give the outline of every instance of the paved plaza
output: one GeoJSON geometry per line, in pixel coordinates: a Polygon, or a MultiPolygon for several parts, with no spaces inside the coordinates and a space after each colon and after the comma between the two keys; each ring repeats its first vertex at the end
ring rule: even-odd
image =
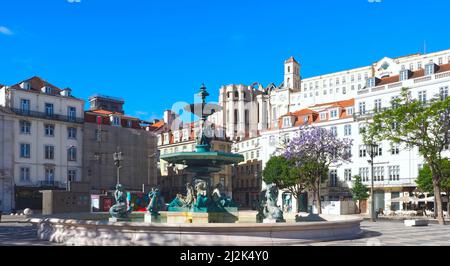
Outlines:
{"type": "MultiPolygon", "coordinates": [[[[311,243],[310,246],[414,246],[418,245],[423,246],[450,246],[450,225],[442,226],[435,224],[431,224],[426,227],[405,227],[402,222],[396,221],[379,221],[375,223],[364,221],[361,226],[363,232],[358,239],[311,243]]],[[[0,246],[34,246],[57,245],[56,244],[38,240],[36,236],[36,229],[31,224],[23,222],[16,222],[8,221],[0,223],[0,246]]]]}

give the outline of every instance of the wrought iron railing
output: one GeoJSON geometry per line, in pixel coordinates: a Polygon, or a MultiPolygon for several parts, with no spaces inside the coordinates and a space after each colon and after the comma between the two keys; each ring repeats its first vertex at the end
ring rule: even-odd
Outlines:
{"type": "Polygon", "coordinates": [[[46,119],[60,121],[65,122],[80,123],[80,124],[84,123],[84,119],[82,118],[70,116],[61,115],[57,114],[51,114],[43,112],[32,111],[28,110],[13,108],[11,108],[11,111],[18,115],[24,116],[31,117],[46,119]]]}

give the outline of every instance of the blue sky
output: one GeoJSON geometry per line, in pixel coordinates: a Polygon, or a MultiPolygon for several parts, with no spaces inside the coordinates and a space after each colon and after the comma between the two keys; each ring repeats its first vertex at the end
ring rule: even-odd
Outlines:
{"type": "Polygon", "coordinates": [[[211,94],[210,101],[217,101],[220,85],[235,83],[250,84],[257,81],[265,85],[271,82],[282,83],[284,60],[293,55],[302,63],[302,76],[307,77],[367,65],[386,56],[394,57],[423,51],[424,40],[428,51],[436,51],[450,48],[450,29],[448,21],[449,0],[383,0],[379,3],[373,3],[369,0],[276,0],[192,0],[186,1],[118,0],[0,0],[0,83],[10,85],[36,75],[60,87],[69,87],[73,89],[75,96],[86,99],[95,92],[124,98],[126,113],[146,119],[161,117],[164,110],[170,108],[178,101],[193,102],[193,95],[204,81],[211,94]]]}

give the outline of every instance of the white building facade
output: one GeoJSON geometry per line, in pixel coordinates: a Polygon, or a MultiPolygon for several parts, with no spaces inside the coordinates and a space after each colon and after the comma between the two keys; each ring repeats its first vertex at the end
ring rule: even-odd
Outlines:
{"type": "Polygon", "coordinates": [[[10,111],[13,116],[13,141],[12,146],[13,160],[12,173],[14,180],[16,198],[14,208],[20,209],[28,207],[40,208],[32,204],[39,204],[37,191],[44,188],[55,189],[65,189],[70,181],[81,182],[82,158],[82,136],[84,109],[84,101],[72,96],[70,89],[62,90],[37,77],[33,77],[16,85],[0,89],[0,106],[10,111]]]}
{"type": "MultiPolygon", "coordinates": [[[[212,121],[224,127],[235,142],[233,149],[237,152],[262,162],[263,170],[266,163],[286,139],[293,138],[304,123],[333,130],[339,138],[349,138],[353,140],[352,155],[352,163],[331,167],[329,182],[324,189],[324,201],[333,201],[349,197],[349,189],[353,184],[352,176],[359,175],[368,187],[371,183],[371,167],[368,162],[368,154],[363,145],[360,130],[370,119],[374,112],[390,106],[391,98],[399,96],[401,90],[404,86],[410,89],[413,97],[424,101],[436,97],[445,97],[449,96],[450,78],[450,50],[427,54],[417,54],[395,58],[386,57],[368,66],[319,76],[301,79],[300,64],[293,58],[288,59],[284,64],[285,73],[283,83],[278,86],[271,84],[265,88],[256,83],[251,86],[237,85],[228,85],[221,88],[219,103],[224,109],[213,117],[212,121]],[[250,140],[258,144],[252,156],[248,156],[249,149],[246,143],[250,140]]],[[[375,157],[374,174],[375,190],[374,197],[376,209],[393,210],[401,210],[403,205],[390,200],[411,193],[417,188],[415,181],[424,162],[416,150],[383,142],[379,148],[379,154],[375,157]]],[[[280,192],[280,205],[284,201],[280,192]]],[[[310,197],[308,205],[312,205],[310,197]]]]}

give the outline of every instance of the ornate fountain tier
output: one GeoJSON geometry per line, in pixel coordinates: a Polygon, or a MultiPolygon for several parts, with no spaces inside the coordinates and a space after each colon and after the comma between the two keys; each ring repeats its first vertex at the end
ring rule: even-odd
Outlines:
{"type": "Polygon", "coordinates": [[[197,174],[201,176],[207,174],[219,172],[222,170],[222,166],[226,165],[237,164],[243,161],[243,156],[239,154],[228,153],[217,151],[201,151],[205,147],[198,147],[197,151],[193,152],[184,152],[176,153],[165,155],[161,155],[161,159],[166,161],[171,164],[187,165],[186,166],[185,170],[191,173],[197,174]]]}
{"type": "Polygon", "coordinates": [[[213,184],[211,184],[211,174],[216,173],[221,171],[223,166],[237,164],[244,161],[244,157],[239,154],[228,153],[219,151],[211,151],[211,138],[207,137],[205,133],[205,126],[208,117],[218,111],[221,107],[214,104],[207,104],[205,99],[209,95],[204,84],[200,89],[199,95],[203,101],[198,104],[192,104],[185,107],[185,110],[194,114],[200,118],[201,131],[197,139],[196,151],[192,152],[182,152],[164,155],[159,158],[173,165],[186,165],[185,171],[194,174],[193,185],[187,184],[186,197],[180,194],[169,204],[168,221],[175,222],[182,222],[197,220],[203,220],[204,222],[223,221],[233,221],[236,219],[233,213],[237,213],[237,208],[233,201],[222,194],[218,185],[211,194],[209,191],[213,184]]]}

